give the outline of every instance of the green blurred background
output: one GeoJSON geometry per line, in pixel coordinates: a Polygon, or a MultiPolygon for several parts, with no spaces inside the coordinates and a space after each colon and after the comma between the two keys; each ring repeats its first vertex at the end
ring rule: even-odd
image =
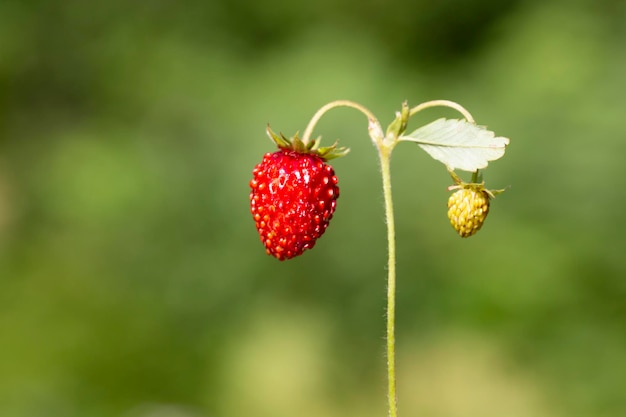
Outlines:
{"type": "MultiPolygon", "coordinates": [[[[250,171],[272,147],[264,132],[267,123],[288,135],[302,130],[319,106],[336,99],[352,99],[370,108],[386,126],[406,98],[413,105],[432,99],[452,99],[468,107],[478,122],[511,139],[507,155],[484,171],[489,188],[512,187],[494,201],[487,224],[475,238],[458,239],[445,215],[449,177],[442,166],[410,143],[396,147],[392,166],[398,230],[398,350],[400,415],[430,417],[623,416],[626,412],[626,296],[625,231],[626,3],[621,0],[445,0],[284,2],[276,0],[109,2],[3,0],[0,4],[0,416],[243,417],[386,416],[384,355],[385,231],[376,155],[367,135],[365,118],[350,108],[334,110],[321,121],[315,133],[352,148],[350,155],[334,162],[342,193],[332,225],[313,251],[283,264],[265,254],[248,211],[250,171]]],[[[428,110],[412,121],[411,128],[443,116],[459,117],[450,110],[428,110]]]]}

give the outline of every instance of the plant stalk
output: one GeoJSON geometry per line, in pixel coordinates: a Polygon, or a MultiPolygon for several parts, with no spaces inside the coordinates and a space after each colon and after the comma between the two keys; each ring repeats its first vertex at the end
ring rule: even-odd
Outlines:
{"type": "Polygon", "coordinates": [[[324,114],[330,110],[337,107],[348,107],[356,109],[365,115],[370,123],[374,122],[378,125],[378,121],[371,111],[358,103],[348,100],[336,100],[325,105],[316,112],[308,124],[302,136],[302,140],[305,144],[309,142],[314,128],[324,114]]]}
{"type": "MultiPolygon", "coordinates": [[[[302,140],[305,144],[309,142],[314,128],[323,115],[328,111],[337,107],[350,107],[360,111],[368,118],[368,131],[373,142],[378,151],[382,176],[385,213],[387,227],[388,257],[386,332],[387,374],[388,380],[388,405],[389,417],[397,417],[396,369],[395,364],[395,320],[396,264],[395,226],[391,185],[390,163],[392,150],[398,142],[397,132],[384,135],[380,124],[374,115],[365,107],[349,100],[336,100],[321,107],[313,116],[303,133],[302,140]]],[[[425,109],[440,106],[448,107],[456,110],[462,114],[468,122],[475,123],[471,114],[463,107],[457,103],[447,100],[432,100],[416,106],[409,110],[407,119],[425,109]]],[[[473,175],[474,182],[478,177],[478,170],[473,175]]],[[[399,113],[397,117],[402,117],[399,113]]]]}
{"type": "Polygon", "coordinates": [[[412,116],[421,111],[425,109],[439,106],[448,107],[456,110],[463,115],[466,120],[471,123],[475,123],[475,122],[471,114],[464,107],[457,103],[449,100],[433,100],[426,102],[422,103],[414,107],[410,111],[409,116],[412,116]]]}
{"type": "Polygon", "coordinates": [[[395,358],[395,304],[396,282],[396,259],[395,236],[395,226],[391,186],[390,161],[392,147],[382,146],[378,146],[381,169],[385,209],[385,213],[387,228],[388,252],[387,304],[386,338],[388,385],[388,399],[389,417],[397,417],[397,404],[396,381],[395,358]]]}

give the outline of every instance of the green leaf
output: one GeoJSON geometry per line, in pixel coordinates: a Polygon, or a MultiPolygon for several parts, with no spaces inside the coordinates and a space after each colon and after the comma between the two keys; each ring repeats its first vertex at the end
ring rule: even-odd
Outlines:
{"type": "Polygon", "coordinates": [[[407,135],[401,136],[399,140],[411,141],[416,143],[432,157],[446,165],[450,170],[459,169],[470,172],[487,167],[489,161],[497,160],[502,157],[509,142],[508,138],[496,137],[494,132],[488,130],[484,127],[475,125],[464,120],[446,119],[442,118],[422,127],[407,135]]]}

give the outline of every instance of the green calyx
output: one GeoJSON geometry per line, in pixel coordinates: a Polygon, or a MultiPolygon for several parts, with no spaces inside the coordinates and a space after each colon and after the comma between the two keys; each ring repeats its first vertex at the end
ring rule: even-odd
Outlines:
{"type": "Polygon", "coordinates": [[[344,156],[349,152],[349,148],[343,147],[337,147],[338,143],[336,141],[333,145],[326,147],[320,147],[321,137],[309,142],[305,142],[299,137],[297,132],[292,138],[286,138],[282,133],[279,135],[275,134],[268,125],[266,131],[270,139],[280,148],[286,150],[291,150],[300,153],[315,155],[326,161],[344,156]]]}
{"type": "Polygon", "coordinates": [[[449,169],[447,169],[453,180],[454,184],[448,187],[448,191],[456,190],[461,189],[470,189],[474,190],[478,192],[483,192],[487,194],[489,198],[494,198],[498,195],[504,192],[509,187],[502,189],[494,190],[486,189],[484,181],[482,179],[482,174],[478,170],[473,173],[472,178],[472,182],[468,183],[463,181],[453,170],[449,169]]]}

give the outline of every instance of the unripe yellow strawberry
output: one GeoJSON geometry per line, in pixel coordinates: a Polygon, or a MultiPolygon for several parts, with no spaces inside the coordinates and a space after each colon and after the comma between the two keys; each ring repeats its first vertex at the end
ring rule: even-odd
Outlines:
{"type": "Polygon", "coordinates": [[[451,195],[448,201],[448,215],[451,224],[461,237],[467,237],[471,236],[481,228],[486,218],[489,211],[490,197],[489,193],[482,187],[469,187],[467,188],[461,188],[451,195]]]}

